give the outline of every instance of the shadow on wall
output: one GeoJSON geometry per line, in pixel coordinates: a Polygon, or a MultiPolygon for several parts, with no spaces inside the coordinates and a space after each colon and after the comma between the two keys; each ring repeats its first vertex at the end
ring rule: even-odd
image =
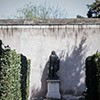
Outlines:
{"type": "Polygon", "coordinates": [[[35,88],[32,89],[32,93],[31,100],[37,98],[35,99],[39,99],[37,100],[41,99],[45,98],[47,92],[45,91],[47,91],[46,88],[47,86],[46,81],[48,77],[48,71],[47,73],[48,69],[48,60],[43,71],[42,77],[41,80],[41,89],[39,88],[35,89],[35,88]]]}
{"type": "Polygon", "coordinates": [[[42,75],[41,82],[42,83],[41,86],[41,94],[42,92],[41,97],[42,95],[44,99],[45,98],[47,91],[47,85],[46,81],[48,78],[48,67],[49,63],[48,65],[49,61],[47,61],[47,64],[46,62],[45,67],[42,75]]]}
{"type": "MultiPolygon", "coordinates": [[[[86,38],[84,37],[83,36],[79,44],[79,47],[76,46],[76,42],[75,44],[72,52],[69,57],[69,52],[64,51],[62,50],[60,54],[60,59],[61,57],[60,64],[60,69],[57,74],[59,74],[58,76],[60,77],[61,83],[61,93],[64,95],[69,94],[76,95],[80,94],[80,91],[79,91],[81,87],[84,87],[84,83],[82,79],[80,79],[84,77],[83,73],[84,68],[83,64],[84,66],[84,62],[82,62],[84,55],[86,50],[85,50],[87,46],[83,46],[86,41],[86,38]],[[66,55],[65,59],[63,61],[62,57],[63,59],[63,54],[64,54],[66,53],[66,55]]],[[[46,64],[45,63],[45,68],[44,68],[41,80],[41,89],[36,89],[38,90],[33,89],[32,94],[33,94],[32,97],[41,98],[45,98],[46,94],[46,90],[47,92],[46,88],[47,86],[46,81],[48,77],[48,60],[46,64]]]]}
{"type": "MultiPolygon", "coordinates": [[[[87,46],[85,46],[83,47],[84,44],[86,40],[85,36],[84,38],[83,36],[80,42],[78,47],[76,46],[76,42],[75,44],[72,52],[69,57],[69,52],[67,52],[65,59],[62,59],[60,62],[60,69],[59,73],[61,82],[61,93],[65,95],[66,94],[76,95],[80,95],[82,93],[82,89],[84,91],[83,89],[85,88],[84,77],[84,65],[83,67],[84,63],[83,58],[86,51],[87,50],[85,50],[87,46]]],[[[65,53],[63,50],[60,55],[61,58],[63,58],[63,55],[65,53]]]]}

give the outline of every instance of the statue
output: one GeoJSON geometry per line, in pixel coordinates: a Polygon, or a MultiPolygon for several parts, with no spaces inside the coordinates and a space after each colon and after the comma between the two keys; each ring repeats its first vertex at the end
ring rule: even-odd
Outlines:
{"type": "Polygon", "coordinates": [[[56,55],[55,51],[52,51],[50,56],[49,59],[49,68],[48,66],[49,71],[48,78],[51,79],[58,79],[59,78],[56,73],[59,69],[60,65],[59,67],[60,61],[60,60],[58,56],[56,55]]]}

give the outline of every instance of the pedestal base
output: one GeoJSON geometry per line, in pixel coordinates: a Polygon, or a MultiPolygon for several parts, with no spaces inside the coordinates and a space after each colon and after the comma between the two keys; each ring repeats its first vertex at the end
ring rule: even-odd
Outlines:
{"type": "Polygon", "coordinates": [[[47,91],[46,98],[49,99],[60,99],[61,97],[59,90],[59,88],[60,80],[47,80],[47,91]]]}

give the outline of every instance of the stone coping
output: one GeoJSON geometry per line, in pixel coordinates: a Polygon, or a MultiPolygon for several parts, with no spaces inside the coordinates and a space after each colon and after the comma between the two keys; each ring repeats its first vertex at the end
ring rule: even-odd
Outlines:
{"type": "Polygon", "coordinates": [[[68,19],[67,18],[65,19],[50,19],[40,20],[42,19],[33,20],[23,19],[25,20],[21,19],[1,19],[0,21],[0,25],[100,25],[100,18],[78,18],[70,19],[72,18],[68,19]]]}

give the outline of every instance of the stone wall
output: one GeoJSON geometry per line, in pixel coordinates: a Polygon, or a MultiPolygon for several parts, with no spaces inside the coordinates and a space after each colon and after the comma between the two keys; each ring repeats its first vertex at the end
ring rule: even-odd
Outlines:
{"type": "Polygon", "coordinates": [[[41,97],[45,96],[46,90],[46,81],[48,72],[47,69],[47,64],[51,51],[55,50],[60,59],[60,69],[57,74],[60,76],[61,84],[60,89],[61,87],[61,91],[60,91],[63,96],[67,94],[76,95],[80,95],[85,89],[85,73],[84,62],[86,57],[93,54],[100,50],[100,23],[98,19],[70,19],[59,20],[61,19],[57,20],[37,21],[15,20],[4,20],[0,21],[0,38],[3,42],[5,45],[9,45],[12,49],[16,49],[17,52],[21,53],[31,59],[30,83],[30,97],[34,97],[33,98],[37,97],[41,98],[41,97]]]}

